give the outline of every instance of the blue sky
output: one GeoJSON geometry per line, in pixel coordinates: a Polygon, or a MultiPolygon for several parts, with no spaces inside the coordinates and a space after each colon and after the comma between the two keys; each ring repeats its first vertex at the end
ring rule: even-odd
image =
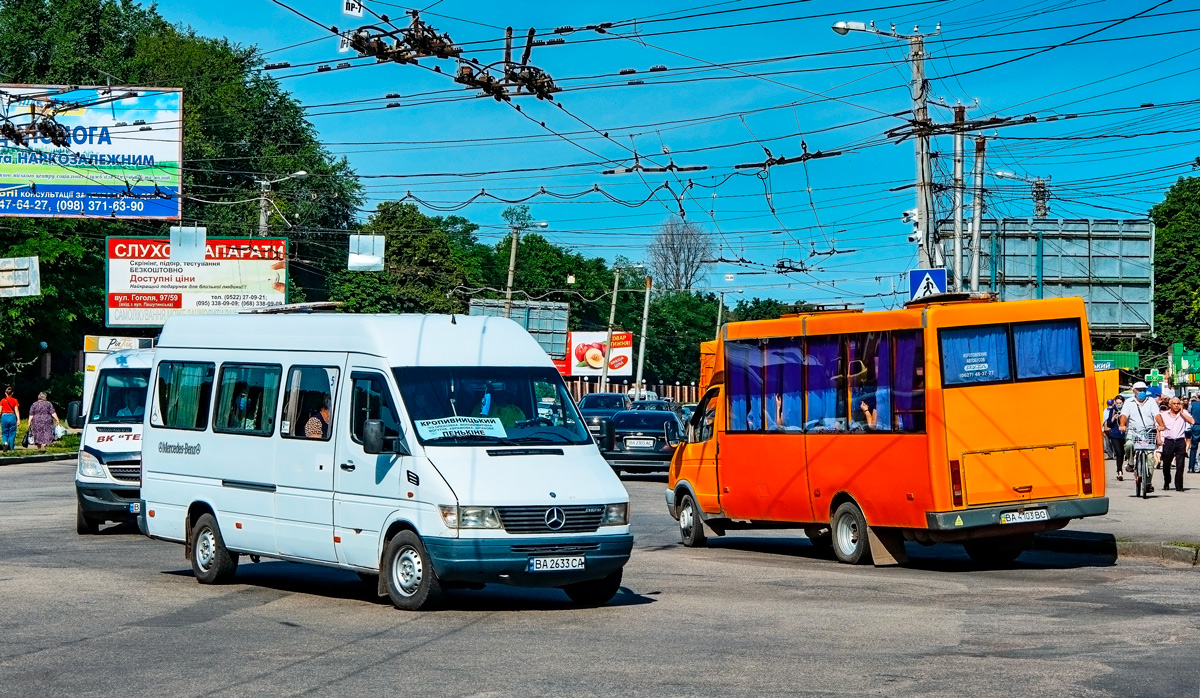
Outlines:
{"type": "MultiPolygon", "coordinates": [[[[948,123],[954,103],[969,104],[968,118],[1037,116],[1037,123],[990,130],[988,169],[1050,179],[1052,218],[1141,218],[1200,153],[1196,133],[1151,133],[1194,128],[1200,104],[1174,104],[1195,99],[1200,3],[1156,0],[948,0],[924,2],[812,0],[808,2],[673,0],[661,2],[484,3],[450,0],[434,3],[421,17],[485,64],[500,60],[503,27],[513,25],[519,47],[531,25],[542,38],[565,37],[565,44],[534,47],[530,62],[550,73],[564,89],[552,103],[517,97],[522,113],[452,82],[455,61],[421,60],[424,67],[383,64],[337,52],[337,38],[270,0],[162,1],[157,8],[168,20],[268,52],[267,61],[287,61],[297,67],[270,71],[302,104],[332,151],[346,156],[363,179],[371,203],[411,194],[437,207],[452,207],[483,191],[510,200],[547,190],[579,198],[536,197],[527,203],[550,239],[589,255],[642,259],[658,225],[680,213],[712,234],[722,257],[747,262],[714,264],[702,286],[788,300],[864,303],[868,308],[892,307],[917,256],[901,213],[914,206],[912,141],[897,143],[883,134],[906,123],[893,115],[911,107],[906,42],[863,33],[835,34],[829,27],[836,20],[876,21],[878,27],[943,32],[927,41],[932,118],[948,123]],[[842,151],[840,156],[774,167],[767,174],[733,166],[765,160],[764,145],[776,156],[798,156],[802,138],[810,151],[842,151]],[[604,175],[601,171],[633,163],[633,152],[658,165],[707,166],[701,173],[604,175]],[[618,22],[610,32],[552,33],[553,27],[618,22]],[[781,258],[807,270],[781,275],[773,268],[781,258]],[[309,62],[355,66],[318,73],[309,62]]],[[[988,216],[1032,216],[1028,183],[986,177],[988,216]]],[[[322,23],[347,28],[379,19],[344,17],[338,0],[293,0],[286,4],[322,23]]],[[[508,204],[481,199],[456,212],[482,225],[481,236],[494,241],[507,233],[499,214],[508,204]]],[[[949,182],[951,137],[934,138],[936,181],[949,182]]],[[[405,27],[404,6],[367,1],[367,8],[405,27]]],[[[949,215],[948,195],[938,197],[939,215],[949,215]]]]}

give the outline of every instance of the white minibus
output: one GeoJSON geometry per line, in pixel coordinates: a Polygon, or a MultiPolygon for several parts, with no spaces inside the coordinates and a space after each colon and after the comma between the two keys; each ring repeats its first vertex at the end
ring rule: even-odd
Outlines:
{"type": "Polygon", "coordinates": [[[95,534],[102,523],[132,521],[137,519],[141,510],[140,483],[142,426],[153,353],[152,349],[131,349],[105,354],[95,366],[95,379],[85,385],[84,412],[74,407],[68,420],[72,428],[82,428],[75,480],[77,499],[77,534],[95,534]]]}
{"type": "Polygon", "coordinates": [[[141,527],[149,537],[181,543],[200,583],[229,581],[242,554],[355,570],[403,610],[435,607],[446,589],[495,583],[562,588],[575,603],[599,606],[615,596],[632,547],[627,492],[600,454],[551,360],[525,329],[505,318],[421,315],[200,315],[169,318],[156,348],[144,439],[141,527]]]}

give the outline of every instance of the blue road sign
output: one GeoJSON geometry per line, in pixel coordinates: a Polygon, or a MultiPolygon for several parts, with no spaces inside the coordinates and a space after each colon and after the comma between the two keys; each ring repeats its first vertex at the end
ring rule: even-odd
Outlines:
{"type": "Polygon", "coordinates": [[[910,301],[946,292],[947,279],[945,268],[937,269],[917,269],[909,271],[910,301]]]}

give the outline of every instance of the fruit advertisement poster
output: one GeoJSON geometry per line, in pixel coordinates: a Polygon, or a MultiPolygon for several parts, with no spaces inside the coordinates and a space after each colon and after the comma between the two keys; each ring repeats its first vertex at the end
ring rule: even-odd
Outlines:
{"type": "Polygon", "coordinates": [[[608,358],[609,368],[608,376],[632,376],[633,360],[633,334],[629,332],[612,332],[612,347],[606,352],[608,332],[571,332],[568,337],[569,349],[567,360],[571,376],[598,376],[602,374],[606,353],[608,358]]]}

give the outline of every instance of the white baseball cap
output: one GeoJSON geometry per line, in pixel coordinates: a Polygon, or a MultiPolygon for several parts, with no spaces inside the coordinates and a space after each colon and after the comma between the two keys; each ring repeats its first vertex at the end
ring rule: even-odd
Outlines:
{"type": "Polygon", "coordinates": [[[1131,386],[1133,390],[1146,389],[1147,387],[1146,383],[1142,381],[1137,381],[1131,386]]]}

